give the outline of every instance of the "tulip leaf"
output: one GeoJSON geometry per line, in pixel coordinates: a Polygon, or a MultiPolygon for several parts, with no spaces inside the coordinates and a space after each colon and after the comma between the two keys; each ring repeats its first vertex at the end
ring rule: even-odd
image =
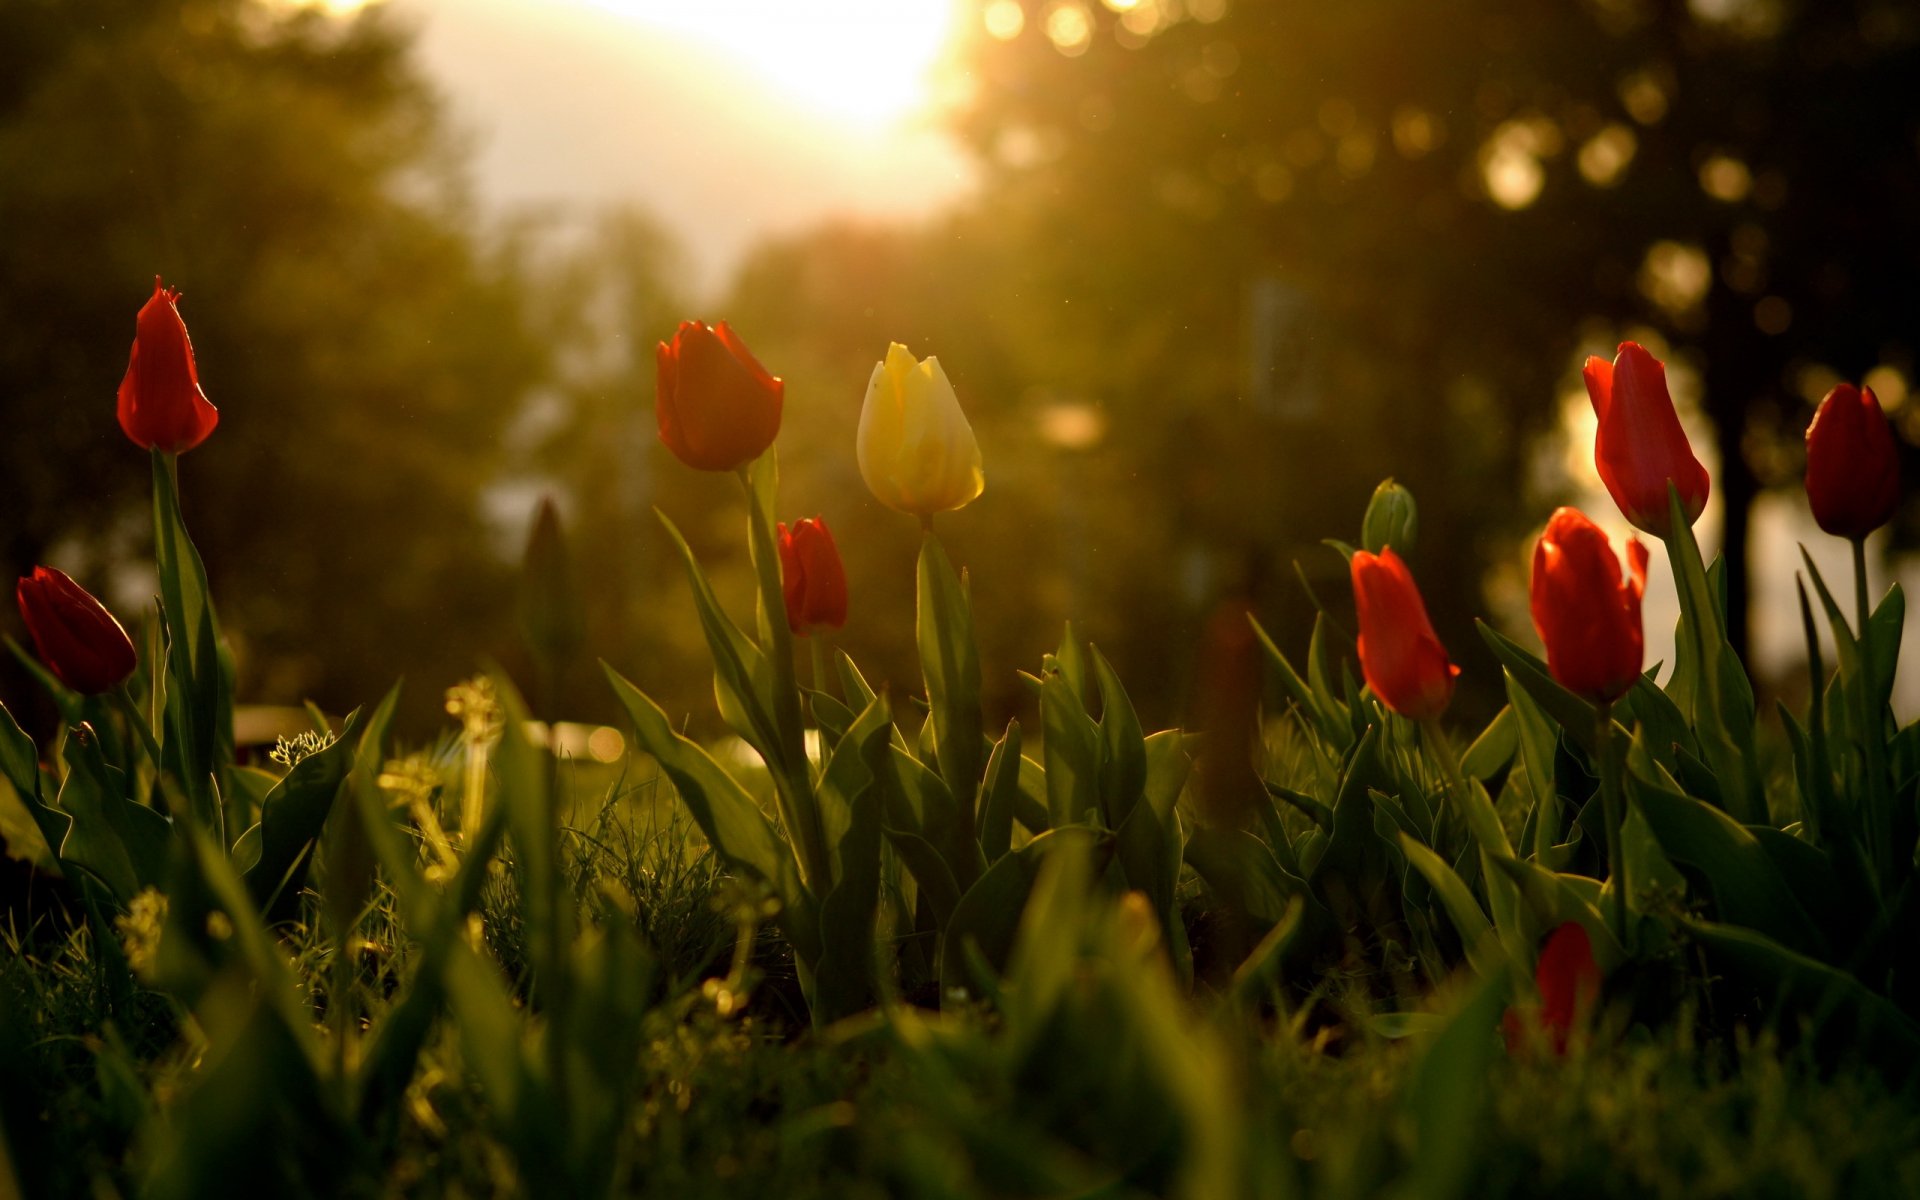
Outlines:
{"type": "Polygon", "coordinates": [[[1679,597],[1681,616],[1680,642],[1691,648],[1698,671],[1690,708],[1695,736],[1703,759],[1717,776],[1719,793],[1729,812],[1741,821],[1752,822],[1765,818],[1765,806],[1753,738],[1755,709],[1751,683],[1725,635],[1722,614],[1724,604],[1717,585],[1709,576],[1675,484],[1668,482],[1670,530],[1666,543],[1679,597]]]}
{"type": "Polygon", "coordinates": [[[636,731],[639,747],[655,758],[717,854],[729,865],[767,883],[785,907],[780,922],[804,962],[818,959],[817,920],[812,896],[802,882],[793,853],[757,803],[699,744],[674,731],[662,708],[605,663],[602,667],[636,731]]]}
{"type": "Polygon", "coordinates": [[[1183,856],[1225,909],[1245,915],[1263,929],[1281,921],[1293,896],[1311,896],[1306,882],[1284,870],[1265,844],[1245,831],[1202,826],[1193,830],[1184,847],[1183,856]]]}
{"type": "Polygon", "coordinates": [[[1648,748],[1659,761],[1670,767],[1680,752],[1697,754],[1697,744],[1684,712],[1669,694],[1655,684],[1649,672],[1644,673],[1616,706],[1616,716],[1624,725],[1638,723],[1645,732],[1648,748]]]}
{"type": "Polygon", "coordinates": [[[1764,848],[1748,830],[1715,807],[1647,781],[1640,772],[1630,770],[1626,781],[1630,803],[1642,814],[1665,855],[1675,863],[1695,871],[1706,880],[1721,920],[1757,930],[1802,952],[1819,953],[1826,941],[1794,897],[1793,889],[1764,848]]]}
{"type": "Polygon", "coordinates": [[[880,891],[881,799],[876,782],[883,768],[882,757],[888,754],[889,710],[884,698],[875,698],[860,715],[831,758],[823,775],[820,794],[824,814],[835,809],[844,813],[844,821],[825,822],[835,879],[820,903],[820,956],[814,972],[814,992],[810,1004],[816,1026],[862,1011],[872,1003],[875,990],[875,926],[880,891]]]}
{"type": "Polygon", "coordinates": [[[673,522],[663,513],[656,513],[683,557],[699,618],[715,667],[715,695],[721,714],[731,728],[757,750],[773,772],[783,770],[780,734],[771,709],[772,668],[762,650],[726,616],[693,552],[673,522]]]}
{"type": "Polygon", "coordinates": [[[981,780],[981,748],[984,736],[980,700],[981,674],[969,597],[938,539],[930,531],[923,539],[917,569],[916,637],[935,739],[935,754],[943,777],[957,804],[961,829],[971,838],[981,780]]]}
{"type": "Polygon", "coordinates": [[[135,858],[124,819],[126,804],[112,769],[106,766],[91,738],[69,737],[64,754],[69,767],[56,803],[70,819],[70,826],[55,849],[63,863],[80,869],[100,881],[117,903],[123,906],[144,886],[157,882],[158,870],[144,870],[135,858]]]}
{"type": "Polygon", "coordinates": [[[1188,747],[1186,735],[1176,729],[1161,731],[1145,738],[1143,745],[1145,760],[1144,799],[1164,818],[1173,813],[1193,769],[1193,759],[1188,747]]]}
{"type": "Polygon", "coordinates": [[[1803,1015],[1816,1031],[1830,1026],[1843,1032],[1850,1044],[1873,1047],[1875,1055],[1902,1071],[1920,1060],[1920,1026],[1886,998],[1870,989],[1854,976],[1801,953],[1762,932],[1730,924],[1683,918],[1679,921],[1717,967],[1779,1005],[1777,1012],[1803,1015]]]}
{"type": "Polygon", "coordinates": [[[1007,853],[1011,846],[1012,830],[1020,787],[1022,731],[1017,720],[1012,720],[989,756],[982,788],[982,810],[979,831],[979,839],[984,859],[990,864],[1007,853]]]}
{"type": "Polygon", "coordinates": [[[320,835],[353,762],[362,715],[358,710],[349,715],[339,738],[326,747],[299,760],[261,801],[259,822],[237,840],[232,853],[234,867],[261,908],[282,918],[292,915],[292,900],[297,896],[311,859],[307,852],[320,835]]]}
{"type": "Polygon", "coordinates": [[[1597,732],[1597,711],[1592,704],[1563,687],[1552,676],[1546,664],[1484,621],[1477,621],[1476,625],[1485,643],[1527,695],[1579,745],[1590,754],[1594,752],[1597,732]]]}
{"type": "Polygon", "coordinates": [[[1518,729],[1512,706],[1504,707],[1471,744],[1462,758],[1462,768],[1467,776],[1486,782],[1510,764],[1519,748],[1518,729]]]}
{"type": "Polygon", "coordinates": [[[1408,862],[1432,888],[1453,924],[1470,963],[1478,974],[1485,976],[1497,974],[1505,962],[1492,924],[1466,884],[1443,858],[1417,839],[1402,833],[1399,839],[1400,847],[1408,862]]]}
{"type": "MultiPolygon", "coordinates": [[[[1170,813],[1164,818],[1150,806],[1142,804],[1131,809],[1116,833],[1115,840],[1118,861],[1127,886],[1146,895],[1160,921],[1163,935],[1173,944],[1184,945],[1184,930],[1180,924],[1175,894],[1183,853],[1178,815],[1170,813]]],[[[1190,970],[1190,956],[1185,967],[1190,970]]]]}
{"type": "Polygon", "coordinates": [[[1468,1195],[1486,1136],[1484,1115],[1491,1102],[1490,1070],[1496,1042],[1488,1033],[1496,1025],[1510,989],[1505,972],[1483,970],[1481,979],[1466,995],[1428,1046],[1413,1071],[1403,1103],[1414,1121],[1414,1144],[1406,1193],[1428,1200],[1447,1200],[1468,1195]]]}
{"type": "Polygon", "coordinates": [[[1102,750],[1098,774],[1101,803],[1109,827],[1117,830],[1123,826],[1145,792],[1148,768],[1144,735],[1134,708],[1113,668],[1096,647],[1089,647],[1102,704],[1099,725],[1102,750]]]}
{"type": "Polygon", "coordinates": [[[1249,614],[1248,619],[1267,658],[1279,677],[1283,689],[1308,719],[1312,727],[1326,744],[1338,751],[1344,751],[1351,743],[1350,732],[1345,714],[1336,714],[1323,707],[1317,694],[1301,677],[1258,621],[1249,614]]]}
{"type": "Polygon", "coordinates": [[[168,634],[168,664],[172,685],[168,690],[169,728],[183,784],[201,820],[216,829],[221,821],[214,807],[213,776],[233,760],[231,661],[223,652],[220,633],[203,562],[185,526],[174,481],[173,457],[155,449],[152,454],[156,551],[162,618],[168,634]]]}
{"type": "Polygon", "coordinates": [[[1107,839],[1087,829],[1046,832],[1000,858],[960,897],[946,925],[942,942],[941,977],[943,997],[962,987],[985,992],[993,981],[979,979],[972,968],[975,962],[998,974],[1006,970],[1043,865],[1052,852],[1107,844],[1107,839]]]}
{"type": "Polygon", "coordinates": [[[19,726],[4,705],[0,705],[0,770],[32,817],[51,850],[56,850],[65,838],[72,820],[68,815],[41,802],[41,778],[37,749],[31,739],[19,726]]]}
{"type": "Polygon", "coordinates": [[[1085,711],[1082,692],[1068,673],[1057,666],[1059,659],[1052,659],[1053,667],[1045,672],[1041,698],[1045,776],[1050,827],[1056,830],[1082,821],[1099,810],[1101,745],[1099,729],[1085,711]]]}
{"type": "Polygon", "coordinates": [[[888,729],[890,721],[889,707],[884,697],[876,697],[862,712],[849,731],[851,741],[844,737],[825,763],[816,793],[820,805],[823,836],[835,864],[831,877],[836,883],[843,877],[834,849],[846,835],[853,817],[853,797],[868,788],[876,772],[886,769],[886,764],[867,743],[873,736],[888,729]]]}

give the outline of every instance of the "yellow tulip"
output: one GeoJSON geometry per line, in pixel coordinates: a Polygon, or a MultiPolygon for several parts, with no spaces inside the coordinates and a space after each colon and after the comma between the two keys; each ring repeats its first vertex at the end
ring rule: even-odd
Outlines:
{"type": "Polygon", "coordinates": [[[906,347],[894,342],[871,376],[857,432],[857,457],[862,476],[875,496],[889,507],[924,517],[962,507],[978,497],[984,488],[981,452],[951,385],[934,356],[918,362],[906,347]]]}

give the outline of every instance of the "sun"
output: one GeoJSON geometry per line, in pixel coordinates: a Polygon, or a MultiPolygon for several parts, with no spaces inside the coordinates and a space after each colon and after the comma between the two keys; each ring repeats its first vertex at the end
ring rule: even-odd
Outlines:
{"type": "Polygon", "coordinates": [[[895,124],[926,106],[931,95],[930,76],[955,22],[956,0],[664,0],[586,0],[590,4],[702,44],[731,59],[763,85],[824,117],[873,130],[895,124]]]}

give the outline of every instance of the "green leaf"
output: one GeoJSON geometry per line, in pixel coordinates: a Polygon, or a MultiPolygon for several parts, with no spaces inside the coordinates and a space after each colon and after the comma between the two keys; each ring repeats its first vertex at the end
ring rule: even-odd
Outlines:
{"type": "Polygon", "coordinates": [[[1483,976],[1495,975],[1505,966],[1505,960],[1491,923],[1465,883],[1447,862],[1426,845],[1402,833],[1399,840],[1401,849],[1408,862],[1433,889],[1454,925],[1469,961],[1477,973],[1483,976]]]}
{"type": "Polygon", "coordinates": [[[1639,770],[1629,770],[1626,782],[1630,804],[1643,814],[1660,847],[1673,862],[1697,872],[1708,882],[1721,920],[1748,927],[1803,952],[1816,954],[1833,949],[1793,897],[1793,890],[1760,843],[1744,827],[1713,806],[1649,782],[1639,770]]]}
{"type": "Polygon", "coordinates": [[[1414,1068],[1405,1103],[1415,1125],[1415,1142],[1406,1191],[1425,1200],[1445,1200],[1466,1195],[1482,1152],[1486,1111],[1491,1099],[1490,1069],[1497,1041],[1493,1034],[1508,996],[1508,980],[1503,972],[1487,972],[1456,1010],[1414,1068]]]}
{"type": "Polygon", "coordinates": [[[772,706],[774,683],[772,666],[759,646],[749,639],[724,612],[693,552],[673,522],[664,513],[656,513],[681,554],[691,587],[698,615],[715,667],[715,696],[722,716],[736,733],[749,743],[776,773],[785,769],[781,739],[772,706]]]}
{"type": "Polygon", "coordinates": [[[835,884],[820,903],[820,956],[814,972],[814,989],[810,1005],[815,1025],[824,1025],[868,1008],[875,995],[875,926],[880,888],[881,802],[875,783],[889,751],[890,714],[884,698],[876,698],[863,712],[835,752],[823,775],[822,800],[846,811],[845,823],[829,839],[828,846],[835,869],[835,884]]]}
{"type": "Polygon", "coordinates": [[[1462,769],[1468,776],[1486,782],[1509,764],[1519,749],[1518,728],[1511,705],[1504,706],[1500,711],[1469,747],[1462,759],[1462,769]]]}
{"type": "Polygon", "coordinates": [[[1666,542],[1681,606],[1681,640],[1692,648],[1699,670],[1691,711],[1693,728],[1702,758],[1712,769],[1727,810],[1742,822],[1757,822],[1766,816],[1754,746],[1754,701],[1750,682],[1732,647],[1727,643],[1721,616],[1722,604],[1716,584],[1710,580],[1674,484],[1668,483],[1671,532],[1666,542]]]}
{"type": "Polygon", "coordinates": [[[1345,713],[1335,713],[1323,707],[1319,696],[1298,673],[1256,619],[1249,615],[1249,621],[1261,646],[1287,694],[1305,715],[1322,740],[1337,751],[1344,751],[1352,741],[1345,713]]]}
{"type": "Polygon", "coordinates": [[[781,924],[804,962],[818,958],[817,919],[812,894],[802,880],[793,852],[750,795],[698,744],[674,731],[661,708],[605,663],[602,668],[632,722],[640,747],[655,758],[716,852],[731,866],[767,883],[784,906],[781,924]]]}
{"type": "Polygon", "coordinates": [[[1080,822],[1098,809],[1100,793],[1100,731],[1085,711],[1082,691],[1056,659],[1051,660],[1055,668],[1046,671],[1041,694],[1044,763],[1050,827],[1056,830],[1080,822]]]}
{"type": "Polygon", "coordinates": [[[57,850],[67,835],[71,822],[70,816],[44,804],[41,797],[41,780],[37,749],[29,736],[20,728],[4,705],[0,705],[0,770],[32,818],[51,851],[57,850]]]}
{"type": "Polygon", "coordinates": [[[1147,737],[1144,742],[1146,769],[1143,793],[1147,801],[1162,818],[1174,812],[1193,767],[1193,759],[1188,747],[1187,737],[1179,729],[1161,731],[1147,737]]]}
{"type": "Polygon", "coordinates": [[[917,570],[916,637],[936,741],[936,754],[942,775],[957,804],[961,828],[971,837],[981,779],[982,718],[980,697],[981,671],[975,639],[970,601],[939,540],[929,532],[923,539],[917,570]]]}
{"type": "Polygon", "coordinates": [[[163,621],[168,634],[168,666],[172,684],[167,697],[168,724],[186,790],[200,819],[210,828],[219,828],[219,816],[214,808],[213,776],[233,760],[231,669],[222,652],[220,632],[203,563],[185,527],[173,478],[172,457],[157,450],[152,452],[156,554],[163,621]]]}
{"type": "Polygon", "coordinates": [[[1780,1013],[1807,1019],[1815,1030],[1832,1027],[1840,1031],[1849,1044],[1872,1048],[1875,1058],[1897,1070],[1910,1069],[1920,1058],[1920,1027],[1890,1001],[1865,986],[1853,976],[1796,951],[1756,930],[1720,923],[1682,918],[1681,925],[1708,950],[1710,960],[1731,976],[1736,977],[1779,1005],[1780,1013]]]}
{"type": "Polygon", "coordinates": [[[81,727],[68,738],[64,756],[70,770],[59,795],[60,805],[74,820],[60,852],[61,858],[92,869],[94,862],[119,873],[122,859],[132,872],[132,890],[120,891],[124,876],[113,880],[115,897],[122,905],[140,888],[164,886],[170,872],[175,827],[153,808],[126,799],[126,779],[119,770],[106,763],[89,727],[81,727]]]}
{"type": "Polygon", "coordinates": [[[1200,826],[1192,831],[1184,849],[1184,858],[1226,909],[1244,914],[1264,928],[1282,920],[1292,897],[1310,895],[1306,882],[1285,872],[1264,842],[1241,830],[1200,826]]]}
{"type": "Polygon", "coordinates": [[[329,746],[300,760],[260,803],[260,823],[236,842],[233,853],[234,865],[263,911],[291,916],[291,900],[298,895],[310,861],[309,850],[318,838],[355,758],[361,715],[358,711],[348,716],[341,736],[329,746]]]}
{"type": "Polygon", "coordinates": [[[983,990],[992,983],[975,978],[968,961],[969,949],[978,956],[978,960],[997,974],[1005,971],[1033,889],[1047,856],[1066,839],[1074,839],[1078,847],[1107,847],[1108,838],[1091,830],[1078,828],[1044,833],[1000,858],[960,897],[946,926],[942,944],[941,975],[943,998],[959,987],[983,990]]]}
{"type": "Polygon", "coordinates": [[[1113,668],[1095,646],[1090,648],[1101,698],[1101,717],[1098,726],[1102,750],[1098,772],[1101,805],[1110,828],[1119,829],[1124,825],[1146,789],[1148,767],[1144,735],[1134,708],[1113,668]]]}
{"type": "Polygon", "coordinates": [[[962,830],[956,803],[941,776],[923,762],[895,746],[890,746],[883,772],[883,817],[887,827],[909,833],[925,841],[940,857],[959,888],[965,890],[985,866],[978,843],[962,830]]]}
{"type": "Polygon", "coordinates": [[[963,892],[948,861],[933,844],[923,837],[910,831],[891,827],[883,827],[884,836],[914,881],[933,913],[937,930],[946,930],[963,892]]]}
{"type": "Polygon", "coordinates": [[[982,853],[988,863],[995,861],[1010,850],[1015,811],[1020,794],[1021,751],[1022,737],[1018,720],[1012,720],[990,754],[982,790],[983,801],[979,837],[982,853]]]}
{"type": "Polygon", "coordinates": [[[1561,686],[1552,676],[1546,664],[1484,621],[1477,621],[1476,625],[1484,641],[1519,687],[1579,745],[1590,754],[1594,752],[1597,729],[1597,712],[1593,705],[1561,686]]]}

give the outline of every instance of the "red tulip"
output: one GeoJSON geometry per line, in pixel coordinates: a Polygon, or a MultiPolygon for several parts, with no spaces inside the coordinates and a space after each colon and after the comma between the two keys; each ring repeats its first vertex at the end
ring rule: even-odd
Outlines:
{"type": "Polygon", "coordinates": [[[1413,720],[1437,718],[1449,704],[1459,670],[1450,660],[1433,629],[1420,594],[1406,565],[1390,546],[1377,556],[1365,551],[1354,552],[1350,564],[1359,626],[1358,651],[1365,680],[1376,696],[1391,709],[1413,720]]]}
{"type": "Polygon", "coordinates": [[[207,400],[199,384],[191,343],[177,308],[180,291],[166,288],[156,275],[154,293],[137,314],[136,333],[127,370],[118,388],[117,415],[125,435],[142,447],[177,454],[193,449],[212,433],[220,420],[217,409],[207,400]]]}
{"type": "Polygon", "coordinates": [[[824,518],[800,519],[791,529],[782,522],[778,529],[784,599],[790,630],[804,636],[819,628],[842,628],[847,614],[847,587],[844,566],[824,518]]]}
{"type": "Polygon", "coordinates": [[[1613,362],[1590,356],[1582,373],[1598,422],[1595,444],[1595,465],[1608,491],[1630,523],[1663,539],[1670,534],[1668,483],[1676,485],[1690,525],[1704,509],[1710,489],[1709,475],[1691,450],[1668,391],[1664,365],[1637,343],[1623,342],[1613,362]]]}
{"type": "Polygon", "coordinates": [[[710,328],[700,322],[682,322],[671,343],[660,343],[657,350],[658,383],[656,412],[661,440],[684,463],[699,470],[732,471],[759,457],[772,444],[780,425],[784,384],[765,370],[723,320],[710,328]]]}
{"type": "Polygon", "coordinates": [[[1537,1031],[1556,1055],[1564,1056],[1576,1031],[1588,1020],[1598,999],[1602,981],[1587,932],[1579,922],[1569,921],[1556,928],[1549,936],[1539,956],[1535,978],[1542,1004],[1530,1023],[1518,1009],[1508,1009],[1503,1027],[1510,1052],[1523,1051],[1537,1031]]]}
{"type": "Polygon", "coordinates": [[[1625,578],[1606,534],[1580,511],[1564,506],[1553,513],[1534,550],[1531,586],[1531,610],[1534,624],[1546,648],[1551,673],[1566,689],[1599,703],[1609,703],[1628,692],[1640,675],[1644,651],[1641,606],[1649,555],[1637,537],[1627,547],[1629,570],[1625,578]]]}
{"type": "Polygon", "coordinates": [[[134,647],[121,624],[90,594],[59,570],[38,565],[30,576],[19,579],[16,594],[21,613],[43,663],[67,688],[92,696],[110,691],[129,678],[137,665],[134,647]]]}
{"type": "Polygon", "coordinates": [[[1861,540],[1890,519],[1901,500],[1899,456],[1889,425],[1873,391],[1844,383],[1833,388],[1822,401],[1805,435],[1807,451],[1806,489],[1816,521],[1828,534],[1861,540]]]}

